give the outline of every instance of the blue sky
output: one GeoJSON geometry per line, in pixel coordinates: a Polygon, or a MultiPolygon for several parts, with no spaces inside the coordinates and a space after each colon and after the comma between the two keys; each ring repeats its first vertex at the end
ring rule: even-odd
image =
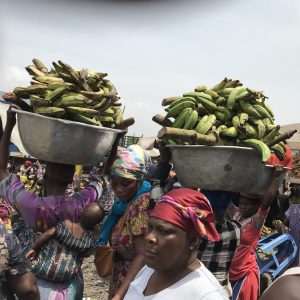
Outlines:
{"type": "Polygon", "coordinates": [[[150,120],[155,113],[164,113],[160,103],[164,97],[178,95],[191,90],[199,84],[213,85],[225,77],[238,79],[247,86],[264,91],[269,97],[269,103],[275,112],[277,124],[299,123],[300,65],[300,2],[296,0],[226,0],[177,0],[85,1],[2,0],[0,6],[0,90],[11,90],[15,86],[29,84],[30,78],[24,69],[35,57],[42,59],[48,66],[59,58],[77,68],[85,67],[98,71],[109,72],[109,78],[116,86],[126,108],[125,116],[135,116],[136,124],[129,130],[132,134],[148,136],[157,134],[159,127],[150,120]]]}

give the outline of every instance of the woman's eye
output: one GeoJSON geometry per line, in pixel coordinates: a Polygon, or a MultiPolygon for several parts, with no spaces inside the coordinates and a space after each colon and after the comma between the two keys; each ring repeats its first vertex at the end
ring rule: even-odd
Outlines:
{"type": "Polygon", "coordinates": [[[160,231],[159,232],[164,235],[167,235],[169,233],[168,230],[162,228],[158,230],[160,231]]]}

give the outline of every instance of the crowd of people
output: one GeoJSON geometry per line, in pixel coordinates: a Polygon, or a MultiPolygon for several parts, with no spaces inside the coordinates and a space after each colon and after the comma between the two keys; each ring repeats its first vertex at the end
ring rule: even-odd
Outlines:
{"type": "MultiPolygon", "coordinates": [[[[160,157],[154,164],[145,149],[136,144],[124,149],[117,148],[123,133],[118,135],[102,168],[97,168],[79,185],[74,166],[49,162],[41,163],[28,160],[14,173],[8,162],[8,148],[11,134],[16,122],[15,112],[9,109],[7,113],[7,123],[0,142],[0,195],[2,199],[0,233],[0,299],[16,299],[75,300],[83,298],[84,283],[81,266],[86,257],[97,254],[99,249],[113,249],[108,300],[201,299],[206,300],[231,299],[236,300],[279,299],[274,297],[285,290],[285,299],[294,299],[290,290],[296,285],[300,272],[298,267],[292,269],[277,280],[264,294],[260,296],[259,269],[256,260],[256,248],[261,235],[261,231],[273,202],[277,197],[279,178],[283,171],[283,167],[276,164],[271,185],[264,195],[244,194],[222,191],[210,191],[181,187],[172,171],[171,156],[164,144],[159,142],[160,157]]],[[[287,210],[285,224],[296,224],[300,204],[294,204],[287,210]]],[[[299,243],[300,230],[293,225],[295,240],[299,243]]],[[[101,263],[109,264],[109,258],[101,263]]]]}

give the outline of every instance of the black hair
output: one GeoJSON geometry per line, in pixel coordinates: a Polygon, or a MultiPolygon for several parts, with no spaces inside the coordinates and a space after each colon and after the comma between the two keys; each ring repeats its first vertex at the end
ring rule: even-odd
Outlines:
{"type": "Polygon", "coordinates": [[[103,207],[95,202],[89,204],[82,212],[80,215],[80,223],[82,227],[86,230],[93,230],[96,225],[100,223],[103,219],[105,215],[105,211],[103,207]]]}
{"type": "Polygon", "coordinates": [[[75,172],[75,166],[73,165],[61,164],[57,163],[47,162],[46,165],[45,171],[45,175],[53,181],[61,183],[65,185],[72,183],[74,174],[75,172]]]}

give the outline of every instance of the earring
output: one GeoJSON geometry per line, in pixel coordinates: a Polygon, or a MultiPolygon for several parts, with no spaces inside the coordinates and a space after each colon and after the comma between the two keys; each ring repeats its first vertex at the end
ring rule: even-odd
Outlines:
{"type": "Polygon", "coordinates": [[[195,248],[192,246],[190,246],[190,250],[193,250],[195,248]]]}

